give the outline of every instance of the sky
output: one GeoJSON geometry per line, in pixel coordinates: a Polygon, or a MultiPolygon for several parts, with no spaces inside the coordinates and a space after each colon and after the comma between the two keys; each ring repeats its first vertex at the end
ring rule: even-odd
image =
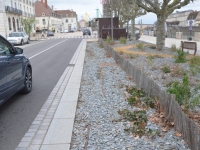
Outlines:
{"type": "MultiPolygon", "coordinates": [[[[99,9],[99,17],[101,17],[102,13],[102,6],[100,2],[100,0],[47,0],[50,7],[53,5],[54,10],[64,10],[68,9],[72,10],[76,12],[78,16],[78,20],[80,20],[83,16],[84,18],[87,12],[88,15],[90,20],[91,19],[96,18],[96,9],[99,9]]],[[[142,20],[142,23],[145,24],[153,24],[157,19],[156,20],[156,15],[152,13],[147,13],[149,14],[136,18],[135,24],[136,23],[137,25],[139,21],[142,20]]],[[[191,9],[200,11],[200,0],[197,0],[197,2],[194,2],[178,10],[179,11],[181,11],[191,9]]]]}

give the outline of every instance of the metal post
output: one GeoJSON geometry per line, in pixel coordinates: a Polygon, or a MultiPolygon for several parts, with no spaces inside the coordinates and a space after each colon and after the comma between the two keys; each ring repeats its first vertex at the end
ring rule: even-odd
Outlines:
{"type": "Polygon", "coordinates": [[[112,10],[113,12],[113,5],[112,7],[113,3],[112,5],[112,0],[111,1],[111,30],[112,40],[113,42],[113,15],[112,10]]]}
{"type": "Polygon", "coordinates": [[[129,28],[128,23],[129,21],[127,19],[127,39],[129,37],[129,33],[128,28],[129,28]]]}

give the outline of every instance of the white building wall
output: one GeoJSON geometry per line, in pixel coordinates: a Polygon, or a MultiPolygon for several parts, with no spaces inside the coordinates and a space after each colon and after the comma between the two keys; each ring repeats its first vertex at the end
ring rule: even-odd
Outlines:
{"type": "MultiPolygon", "coordinates": [[[[16,31],[20,31],[22,28],[21,22],[20,20],[21,16],[23,18],[27,18],[34,17],[35,15],[34,0],[25,0],[25,3],[24,0],[0,0],[0,34],[5,37],[7,37],[9,34],[10,33],[14,31],[13,19],[14,17],[15,23],[16,31]],[[23,12],[22,15],[13,13],[11,12],[6,12],[5,10],[5,6],[7,6],[21,10],[23,12]],[[11,29],[10,31],[8,20],[9,17],[11,20],[11,29]],[[18,20],[18,27],[17,24],[17,18],[18,20]],[[24,15],[27,14],[28,13],[28,15],[24,15]],[[26,8],[25,10],[23,9],[26,8]],[[28,7],[28,11],[27,10],[28,7]]],[[[32,32],[35,33],[34,26],[33,24],[33,28],[32,32]]]]}

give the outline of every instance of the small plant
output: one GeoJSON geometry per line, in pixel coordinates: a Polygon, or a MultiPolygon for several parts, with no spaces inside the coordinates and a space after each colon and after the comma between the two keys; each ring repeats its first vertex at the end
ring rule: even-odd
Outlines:
{"type": "Polygon", "coordinates": [[[130,128],[125,129],[125,131],[130,132],[136,136],[139,136],[140,137],[145,134],[146,130],[145,129],[147,121],[147,117],[146,112],[145,110],[141,110],[132,112],[127,109],[126,109],[122,111],[118,111],[119,114],[122,115],[124,119],[129,121],[133,123],[130,128]]]}
{"type": "Polygon", "coordinates": [[[134,59],[139,56],[137,55],[135,55],[131,53],[127,55],[129,56],[128,57],[131,59],[134,59]]]}
{"type": "Polygon", "coordinates": [[[111,40],[111,38],[112,37],[108,36],[107,35],[106,42],[110,44],[111,40]]]}
{"type": "Polygon", "coordinates": [[[99,47],[102,48],[104,48],[102,41],[100,44],[99,42],[99,47]]]}
{"type": "Polygon", "coordinates": [[[166,90],[171,94],[175,94],[176,96],[176,101],[181,105],[184,110],[184,111],[188,111],[191,108],[192,109],[197,105],[199,104],[199,94],[197,97],[196,95],[199,88],[196,89],[195,92],[191,93],[190,89],[189,84],[188,76],[186,75],[184,75],[184,77],[182,81],[182,83],[180,83],[177,81],[175,81],[172,85],[172,87],[170,87],[166,90]],[[193,99],[190,99],[191,98],[193,99]]]}
{"type": "Polygon", "coordinates": [[[176,45],[174,44],[172,44],[170,50],[170,51],[175,52],[177,49],[176,45]]]}
{"type": "Polygon", "coordinates": [[[164,65],[164,67],[162,69],[163,72],[166,73],[170,73],[171,72],[170,68],[166,65],[164,65]]]}
{"type": "Polygon", "coordinates": [[[148,46],[152,49],[156,49],[156,46],[154,45],[148,46]]]}
{"type": "Polygon", "coordinates": [[[131,88],[129,87],[125,90],[131,95],[128,99],[128,104],[132,106],[135,105],[133,106],[138,106],[144,108],[149,108],[147,107],[154,108],[154,99],[149,97],[144,96],[146,95],[145,92],[144,92],[140,89],[135,88],[137,87],[133,87],[131,88]]]}
{"type": "Polygon", "coordinates": [[[154,56],[150,54],[148,56],[148,64],[150,65],[154,64],[153,63],[154,56]]]}
{"type": "Polygon", "coordinates": [[[175,60],[175,63],[184,63],[188,60],[186,60],[186,55],[187,57],[188,53],[180,50],[177,50],[177,55],[174,56],[175,60]]]}
{"type": "Polygon", "coordinates": [[[141,51],[144,49],[144,44],[142,43],[140,43],[135,46],[141,51]]]}
{"type": "Polygon", "coordinates": [[[192,75],[196,75],[196,74],[200,73],[200,56],[195,56],[191,58],[190,61],[190,71],[192,75]]]}
{"type": "Polygon", "coordinates": [[[126,42],[126,38],[122,37],[120,37],[119,42],[120,40],[120,44],[126,44],[127,40],[126,42]]]}

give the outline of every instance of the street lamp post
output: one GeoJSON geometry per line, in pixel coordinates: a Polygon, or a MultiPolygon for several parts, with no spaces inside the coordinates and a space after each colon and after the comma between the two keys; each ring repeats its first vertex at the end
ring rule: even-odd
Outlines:
{"type": "Polygon", "coordinates": [[[112,0],[111,1],[111,30],[112,42],[113,40],[113,14],[112,9],[113,11],[113,5],[112,0]]]}

